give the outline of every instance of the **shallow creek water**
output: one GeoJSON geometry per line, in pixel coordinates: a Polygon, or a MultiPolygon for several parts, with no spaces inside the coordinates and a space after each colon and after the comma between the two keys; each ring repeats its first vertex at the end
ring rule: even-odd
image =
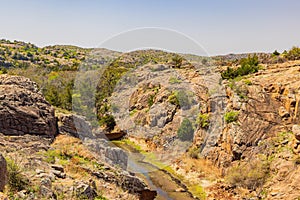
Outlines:
{"type": "Polygon", "coordinates": [[[164,170],[157,167],[150,163],[144,161],[144,156],[135,149],[129,145],[118,141],[115,145],[125,150],[128,154],[128,165],[127,167],[128,171],[132,172],[144,180],[150,189],[157,191],[157,195],[156,200],[187,200],[194,199],[191,193],[184,188],[185,187],[180,181],[164,170]],[[180,192],[179,188],[182,188],[180,192]]]}

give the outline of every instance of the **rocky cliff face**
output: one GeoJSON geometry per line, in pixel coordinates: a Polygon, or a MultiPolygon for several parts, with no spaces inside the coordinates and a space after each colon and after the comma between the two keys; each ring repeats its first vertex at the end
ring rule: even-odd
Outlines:
{"type": "Polygon", "coordinates": [[[206,158],[210,159],[218,166],[223,169],[227,176],[233,176],[232,173],[238,173],[237,169],[244,169],[243,174],[253,173],[259,167],[252,163],[258,162],[262,165],[268,163],[265,174],[269,179],[259,183],[260,177],[258,170],[254,176],[258,185],[251,189],[251,184],[247,183],[242,186],[250,188],[250,191],[257,191],[251,196],[269,199],[297,199],[300,195],[300,188],[294,183],[300,180],[297,175],[299,168],[298,162],[299,156],[299,125],[300,121],[299,114],[299,88],[300,80],[299,78],[300,62],[298,61],[275,64],[265,65],[265,69],[247,77],[223,83],[226,87],[226,104],[225,113],[234,112],[238,114],[236,120],[226,122],[218,137],[215,147],[211,148],[206,158]],[[264,189],[264,194],[259,193],[264,189]]]}
{"type": "Polygon", "coordinates": [[[212,158],[218,162],[218,165],[225,165],[233,161],[251,157],[251,155],[261,152],[260,143],[268,138],[276,137],[279,133],[292,131],[297,132],[296,124],[300,123],[298,104],[299,103],[298,94],[299,85],[300,81],[298,77],[299,70],[299,66],[293,63],[286,63],[279,65],[269,65],[266,69],[251,77],[232,83],[225,83],[227,86],[226,90],[227,102],[226,112],[234,111],[238,112],[238,120],[233,123],[227,123],[219,137],[218,146],[211,152],[212,158]],[[294,130],[291,129],[294,124],[294,130]]]}
{"type": "Polygon", "coordinates": [[[26,134],[55,136],[58,132],[56,119],[54,115],[54,110],[52,106],[45,100],[41,93],[39,93],[36,83],[32,82],[28,78],[16,76],[0,75],[0,98],[1,102],[0,107],[0,132],[1,132],[7,135],[22,135],[26,134]]]}
{"type": "Polygon", "coordinates": [[[279,103],[271,99],[271,95],[267,93],[261,85],[257,84],[250,85],[245,87],[245,83],[241,82],[234,86],[240,88],[244,87],[243,94],[237,94],[235,90],[228,87],[226,89],[227,100],[228,104],[226,108],[226,113],[236,113],[238,116],[238,121],[226,123],[221,133],[218,138],[217,145],[210,150],[208,158],[215,160],[217,165],[225,167],[230,165],[232,161],[251,157],[252,154],[256,154],[259,152],[258,147],[259,142],[271,136],[273,136],[279,131],[284,131],[281,126],[281,118],[278,113],[279,103]],[[244,97],[240,95],[247,95],[244,97]]]}

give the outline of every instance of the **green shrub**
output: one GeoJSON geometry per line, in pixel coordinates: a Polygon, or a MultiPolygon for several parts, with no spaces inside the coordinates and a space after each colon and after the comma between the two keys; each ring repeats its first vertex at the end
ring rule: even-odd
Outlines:
{"type": "Polygon", "coordinates": [[[180,90],[174,94],[176,95],[176,96],[179,102],[181,108],[188,109],[190,108],[190,100],[186,92],[182,90],[180,90]]]}
{"type": "Polygon", "coordinates": [[[288,54],[287,50],[284,50],[282,53],[283,56],[286,56],[288,54]]]}
{"type": "Polygon", "coordinates": [[[1,67],[0,70],[0,74],[7,74],[7,69],[5,67],[1,67]]]}
{"type": "Polygon", "coordinates": [[[260,67],[259,64],[258,58],[256,55],[250,56],[249,54],[248,58],[244,58],[240,60],[240,64],[241,66],[235,69],[231,68],[232,67],[227,67],[227,70],[221,73],[222,78],[225,79],[233,79],[239,76],[242,76],[254,73],[258,71],[260,67]]]}
{"type": "Polygon", "coordinates": [[[292,60],[296,60],[300,59],[300,48],[298,47],[294,47],[290,50],[285,54],[284,54],[287,59],[292,60]]]}
{"type": "Polygon", "coordinates": [[[198,123],[200,127],[203,128],[208,128],[209,126],[209,114],[205,113],[204,114],[200,113],[197,118],[197,125],[198,123]]]}
{"type": "Polygon", "coordinates": [[[244,100],[248,99],[248,93],[249,93],[248,89],[246,85],[252,85],[252,82],[249,80],[244,80],[245,85],[241,84],[238,83],[238,82],[240,78],[236,78],[234,79],[230,79],[228,84],[228,88],[229,87],[241,98],[239,99],[244,99],[244,100]]]}
{"type": "Polygon", "coordinates": [[[72,110],[72,99],[74,83],[75,74],[67,72],[53,72],[48,75],[48,80],[43,82],[40,86],[42,87],[42,91],[46,99],[51,105],[64,109],[68,110],[72,110]]]}
{"type": "Polygon", "coordinates": [[[135,110],[130,111],[129,115],[132,116],[134,116],[136,112],[137,114],[138,110],[137,109],[133,109],[135,110]]]}
{"type": "Polygon", "coordinates": [[[179,129],[178,128],[177,134],[178,138],[183,141],[192,141],[194,136],[194,129],[192,124],[188,118],[184,118],[179,129]]]}
{"type": "Polygon", "coordinates": [[[248,93],[249,93],[246,85],[240,85],[236,87],[235,90],[236,94],[238,95],[240,99],[244,100],[248,99],[248,93]]]}
{"type": "Polygon", "coordinates": [[[191,148],[188,153],[190,157],[194,159],[198,159],[199,157],[200,149],[197,147],[193,147],[195,148],[191,148]]]}
{"type": "Polygon", "coordinates": [[[185,109],[189,109],[191,105],[191,103],[188,96],[185,91],[181,90],[173,92],[172,93],[169,97],[168,100],[171,104],[179,106],[181,108],[185,109]]]}
{"type": "Polygon", "coordinates": [[[237,121],[239,113],[240,112],[235,111],[231,111],[226,113],[225,114],[224,118],[226,122],[227,123],[231,123],[237,121]]]}
{"type": "Polygon", "coordinates": [[[53,150],[49,150],[45,152],[45,161],[49,163],[54,164],[55,162],[55,158],[58,157],[59,157],[59,155],[57,151],[53,150]]]}
{"type": "Polygon", "coordinates": [[[28,180],[22,173],[21,167],[13,160],[8,158],[7,161],[8,180],[8,184],[10,191],[14,192],[19,191],[26,189],[29,184],[29,182],[28,180]]]}
{"type": "Polygon", "coordinates": [[[176,94],[175,93],[174,91],[168,98],[168,102],[169,102],[174,105],[179,106],[180,106],[179,101],[177,98],[176,94]]]}

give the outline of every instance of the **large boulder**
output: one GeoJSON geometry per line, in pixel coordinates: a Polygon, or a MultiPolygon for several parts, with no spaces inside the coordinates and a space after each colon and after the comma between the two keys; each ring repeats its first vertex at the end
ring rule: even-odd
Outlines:
{"type": "Polygon", "coordinates": [[[92,137],[92,127],[90,123],[82,116],[77,115],[73,114],[65,114],[59,113],[58,116],[58,124],[59,132],[63,134],[68,134],[74,137],[76,137],[82,139],[82,140],[87,137],[92,137]]]}
{"type": "Polygon", "coordinates": [[[5,159],[0,153],[0,192],[3,191],[7,180],[7,164],[5,159]]]}
{"type": "Polygon", "coordinates": [[[47,102],[43,96],[39,91],[36,83],[25,77],[17,76],[1,75],[0,78],[0,132],[6,135],[23,135],[27,134],[55,136],[58,132],[57,127],[57,121],[54,114],[54,108],[47,102]]]}
{"type": "Polygon", "coordinates": [[[128,156],[125,152],[125,151],[120,148],[116,147],[110,145],[108,141],[104,139],[98,138],[91,139],[85,138],[84,143],[85,145],[95,152],[100,156],[102,160],[105,160],[105,162],[111,165],[116,165],[123,169],[125,169],[127,168],[128,160],[128,156]]]}

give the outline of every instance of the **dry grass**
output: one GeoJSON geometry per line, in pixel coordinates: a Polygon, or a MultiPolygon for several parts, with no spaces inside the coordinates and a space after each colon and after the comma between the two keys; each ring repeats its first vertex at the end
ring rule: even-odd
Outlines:
{"type": "Polygon", "coordinates": [[[199,158],[200,159],[195,159],[188,157],[186,157],[182,159],[182,169],[187,173],[193,172],[199,175],[197,176],[199,177],[195,177],[195,179],[204,179],[215,180],[221,177],[221,173],[219,169],[213,165],[213,163],[208,160],[203,159],[199,158]]]}
{"type": "Polygon", "coordinates": [[[246,163],[240,163],[239,165],[231,167],[228,171],[226,177],[226,181],[230,184],[234,186],[238,186],[246,188],[252,190],[262,187],[268,178],[270,174],[269,162],[265,160],[258,160],[260,159],[254,160],[254,159],[250,161],[252,162],[246,163]]]}
{"type": "Polygon", "coordinates": [[[53,154],[55,158],[54,162],[64,165],[66,173],[74,178],[79,179],[84,179],[82,180],[88,179],[89,175],[89,170],[93,170],[98,167],[94,154],[85,147],[80,139],[65,135],[60,135],[56,137],[54,142],[51,146],[55,149],[53,154]]]}
{"type": "Polygon", "coordinates": [[[177,164],[173,165],[172,167],[176,169],[176,174],[177,174],[182,177],[184,177],[181,181],[186,184],[186,185],[193,194],[194,195],[201,199],[206,199],[206,194],[204,188],[206,188],[210,186],[217,180],[221,177],[221,175],[220,170],[215,167],[210,161],[203,159],[200,158],[196,159],[192,158],[188,155],[187,155],[178,160],[177,164]]]}
{"type": "Polygon", "coordinates": [[[65,135],[61,135],[57,136],[54,142],[51,146],[56,149],[60,151],[62,155],[66,155],[66,156],[71,158],[75,156],[78,156],[83,158],[87,160],[95,160],[95,157],[92,152],[91,152],[83,145],[81,140],[80,139],[65,135]]]}

